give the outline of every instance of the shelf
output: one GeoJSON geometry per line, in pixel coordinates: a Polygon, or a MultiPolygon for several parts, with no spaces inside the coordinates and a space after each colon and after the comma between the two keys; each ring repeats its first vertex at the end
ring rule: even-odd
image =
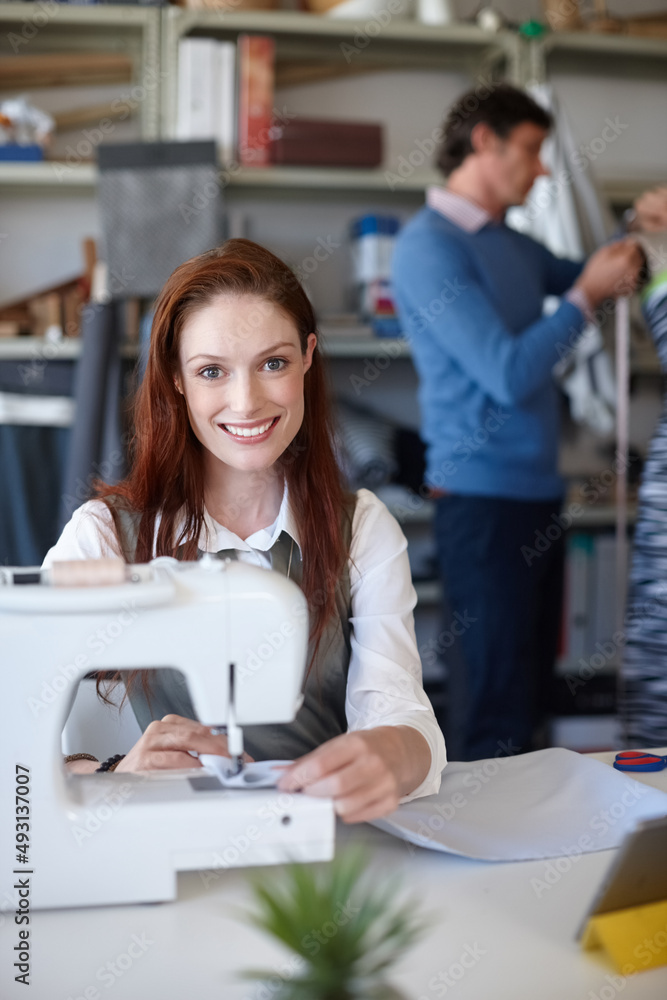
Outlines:
{"type": "MultiPolygon", "coordinates": [[[[554,674],[556,678],[562,678],[569,674],[579,678],[583,664],[578,660],[573,660],[560,658],[556,662],[554,670],[554,674]]],[[[594,667],[594,676],[617,676],[620,666],[618,659],[612,658],[601,667],[594,667]]],[[[588,665],[590,657],[595,655],[598,650],[592,649],[588,653],[580,658],[584,660],[584,664],[588,665]]],[[[586,680],[589,678],[580,678],[586,680]]]]}
{"type": "MultiPolygon", "coordinates": [[[[611,504],[586,507],[581,501],[569,496],[564,504],[565,510],[572,504],[579,503],[583,510],[582,514],[576,518],[570,527],[568,532],[575,532],[592,528],[614,528],[616,523],[616,506],[611,504]]],[[[628,524],[633,525],[636,519],[637,509],[635,504],[628,507],[627,516],[628,524]]]]}
{"type": "Polygon", "coordinates": [[[0,55],[14,57],[25,52],[31,54],[99,51],[121,53],[131,57],[133,64],[133,79],[122,91],[121,99],[135,102],[140,111],[143,139],[156,139],[159,135],[161,79],[159,69],[160,47],[160,12],[158,8],[130,5],[85,5],[54,3],[48,5],[15,2],[0,4],[0,55]]]}
{"type": "MultiPolygon", "coordinates": [[[[81,350],[81,340],[77,338],[65,338],[58,342],[47,341],[43,338],[27,336],[0,338],[0,360],[28,361],[35,360],[72,360],[79,357],[81,350]]],[[[358,328],[366,334],[363,338],[357,339],[342,336],[338,333],[332,333],[329,326],[329,340],[323,343],[323,353],[330,357],[343,358],[375,357],[379,354],[388,354],[392,357],[404,356],[409,358],[409,348],[406,341],[390,338],[375,338],[368,335],[368,328],[362,327],[358,328]]],[[[121,350],[122,357],[133,358],[137,356],[137,346],[126,343],[121,350]]],[[[320,327],[324,339],[328,333],[326,324],[320,327]]]]}
{"type": "Polygon", "coordinates": [[[569,33],[559,32],[548,33],[540,38],[530,41],[523,51],[523,81],[532,80],[544,81],[554,74],[563,73],[601,75],[611,75],[615,77],[654,78],[667,75],[667,40],[635,36],[597,32],[581,31],[569,33]]]}
{"type": "Polygon", "coordinates": [[[440,604],[443,598],[442,587],[438,580],[415,581],[414,583],[418,604],[440,604]]]}
{"type": "Polygon", "coordinates": [[[163,135],[174,136],[176,123],[178,48],[180,39],[187,36],[205,36],[233,40],[242,32],[266,33],[275,37],[277,84],[296,82],[294,67],[305,83],[308,72],[318,79],[379,70],[433,70],[466,72],[473,77],[503,74],[518,83],[522,40],[512,31],[487,32],[471,24],[456,24],[445,26],[425,25],[413,20],[391,19],[383,26],[378,17],[371,15],[351,19],[333,18],[310,13],[283,11],[193,11],[171,6],[163,11],[162,50],[163,67],[166,71],[162,115],[163,135]]]}
{"type": "MultiPolygon", "coordinates": [[[[394,171],[353,169],[289,167],[249,168],[237,167],[231,170],[222,167],[221,174],[223,184],[235,190],[254,192],[281,192],[298,196],[308,191],[319,192],[327,191],[342,194],[385,195],[389,198],[397,195],[420,199],[429,185],[442,183],[442,177],[435,171],[417,173],[391,188],[385,174],[394,171]]],[[[62,162],[44,161],[40,162],[0,162],[0,186],[46,193],[62,190],[95,190],[99,173],[96,163],[70,164],[62,162]]],[[[600,181],[603,193],[615,206],[629,206],[642,191],[665,183],[665,179],[656,176],[633,179],[606,179],[600,181]]]]}
{"type": "Polygon", "coordinates": [[[597,179],[605,197],[614,205],[618,207],[629,207],[641,193],[651,188],[666,185],[667,173],[661,176],[648,176],[641,178],[597,179]]]}
{"type": "Polygon", "coordinates": [[[374,337],[366,326],[359,329],[365,333],[361,336],[355,337],[344,336],[338,333],[327,332],[327,324],[322,324],[319,328],[322,335],[322,344],[323,352],[330,357],[345,358],[371,358],[378,356],[394,358],[401,357],[409,358],[411,354],[408,341],[400,338],[392,338],[374,337]]]}
{"type": "MultiPolygon", "coordinates": [[[[52,361],[69,361],[78,359],[81,353],[81,345],[82,341],[78,338],[64,338],[59,341],[52,341],[42,338],[27,336],[0,338],[0,361],[10,361],[31,362],[40,364],[52,361]]],[[[132,344],[124,344],[121,348],[121,357],[129,359],[137,358],[137,347],[132,344]]]]}
{"type": "MultiPolygon", "coordinates": [[[[386,193],[388,197],[398,193],[422,195],[429,184],[441,182],[442,178],[435,172],[408,178],[392,191],[383,170],[281,167],[265,168],[238,168],[220,168],[223,186],[254,191],[261,189],[273,191],[291,191],[298,195],[309,190],[316,191],[367,192],[386,193]]],[[[44,161],[40,162],[0,162],[0,184],[20,188],[60,190],[66,188],[94,189],[97,185],[99,173],[96,163],[69,165],[65,162],[44,161]]]]}
{"type": "Polygon", "coordinates": [[[297,194],[307,190],[329,190],[368,192],[383,192],[389,197],[399,192],[423,195],[428,185],[442,183],[442,177],[436,171],[411,175],[392,188],[386,175],[398,176],[390,168],[372,170],[317,167],[270,167],[266,168],[240,168],[228,174],[223,169],[223,176],[231,187],[243,187],[252,189],[263,188],[274,190],[294,190],[297,194]]]}
{"type": "Polygon", "coordinates": [[[69,165],[63,162],[49,161],[41,162],[0,162],[0,188],[10,186],[16,190],[24,189],[39,193],[52,194],[57,191],[80,189],[92,192],[97,187],[98,171],[96,164],[83,164],[69,165]]]}
{"type": "MultiPolygon", "coordinates": [[[[352,41],[370,24],[380,27],[380,21],[372,15],[351,18],[327,17],[315,13],[265,10],[232,12],[224,11],[194,11],[172,6],[164,11],[164,17],[179,37],[191,34],[232,35],[248,31],[274,34],[278,37],[295,38],[308,42],[312,38],[348,39],[352,41]]],[[[415,20],[391,18],[375,36],[369,31],[367,36],[375,48],[397,43],[437,48],[470,49],[477,51],[491,47],[495,50],[513,51],[518,41],[517,35],[510,31],[488,32],[471,23],[455,23],[448,25],[427,25],[415,20]]]]}
{"type": "MultiPolygon", "coordinates": [[[[14,25],[33,24],[40,29],[34,36],[26,39],[30,44],[30,50],[35,51],[38,35],[46,36],[45,28],[53,32],[62,26],[67,28],[67,37],[72,40],[72,48],[79,47],[80,40],[106,36],[105,48],[121,48],[122,42],[115,41],[105,32],[97,32],[98,26],[119,29],[147,27],[158,21],[156,9],[146,6],[130,6],[122,4],[104,4],[92,6],[62,3],[57,7],[45,4],[46,10],[31,2],[0,3],[0,22],[5,26],[14,25]]],[[[12,54],[20,54],[21,49],[11,48],[10,40],[5,37],[0,43],[0,54],[9,46],[12,54]]],[[[155,32],[160,29],[155,23],[155,32]]],[[[13,31],[21,30],[14,26],[13,31]]],[[[49,48],[54,42],[51,38],[49,48]]]]}
{"type": "Polygon", "coordinates": [[[612,57],[618,67],[617,59],[634,58],[664,60],[667,64],[667,39],[653,38],[624,34],[587,31],[577,32],[557,32],[549,33],[542,37],[539,42],[548,58],[554,58],[559,55],[568,53],[577,56],[583,56],[587,59],[594,56],[612,57]]]}

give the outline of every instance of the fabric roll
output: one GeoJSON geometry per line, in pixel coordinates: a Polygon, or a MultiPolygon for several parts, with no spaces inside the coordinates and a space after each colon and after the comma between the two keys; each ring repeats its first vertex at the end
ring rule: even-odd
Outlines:
{"type": "MultiPolygon", "coordinates": [[[[543,159],[550,172],[550,176],[537,178],[523,206],[511,207],[506,216],[507,224],[544,244],[556,255],[579,261],[613,236],[616,226],[610,208],[590,170],[581,167],[582,153],[577,145],[568,117],[550,84],[539,84],[528,88],[532,97],[554,116],[554,128],[543,145],[543,159]]],[[[569,400],[572,419],[606,438],[614,430],[615,388],[613,368],[599,328],[590,323],[577,341],[573,351],[556,365],[554,372],[569,400]]],[[[547,300],[547,311],[556,309],[556,301],[547,300]]]]}
{"type": "Polygon", "coordinates": [[[125,451],[121,429],[121,360],[119,350],[122,327],[119,304],[89,304],[82,313],[81,326],[82,349],[77,368],[75,383],[76,420],[73,426],[65,471],[60,509],[60,523],[61,529],[70,518],[74,510],[89,498],[92,480],[98,476],[111,483],[115,483],[123,476],[125,469],[125,451]]]}
{"type": "Polygon", "coordinates": [[[351,489],[367,488],[373,489],[388,482],[397,471],[397,464],[394,451],[395,426],[369,412],[355,409],[342,401],[337,407],[337,441],[339,462],[351,489]]]}
{"type": "MultiPolygon", "coordinates": [[[[639,492],[639,507],[635,529],[627,605],[625,631],[627,640],[624,652],[619,691],[619,708],[623,726],[625,745],[632,748],[667,745],[667,396],[664,397],[662,411],[648,451],[639,492]]],[[[642,296],[643,312],[654,341],[663,372],[667,371],[667,270],[655,275],[642,296]]]]}
{"type": "Polygon", "coordinates": [[[37,355],[24,361],[0,361],[0,396],[2,400],[0,426],[0,564],[26,566],[41,564],[46,551],[53,545],[59,535],[58,509],[62,491],[63,475],[70,435],[74,363],[70,361],[55,361],[37,355]]]}

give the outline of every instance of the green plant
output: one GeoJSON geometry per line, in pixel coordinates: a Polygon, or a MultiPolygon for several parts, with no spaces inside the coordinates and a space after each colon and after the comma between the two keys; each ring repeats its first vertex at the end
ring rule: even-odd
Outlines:
{"type": "MultiPolygon", "coordinates": [[[[417,916],[414,900],[397,906],[398,884],[395,879],[379,887],[371,887],[363,853],[356,850],[340,854],[333,862],[323,866],[291,864],[268,885],[265,878],[252,880],[258,910],[247,915],[251,922],[280,940],[304,960],[301,972],[285,980],[275,1000],[387,1000],[401,996],[383,980],[388,969],[425,929],[425,921],[417,916]]],[[[276,976],[274,971],[259,969],[245,972],[247,978],[267,980],[276,976]]]]}

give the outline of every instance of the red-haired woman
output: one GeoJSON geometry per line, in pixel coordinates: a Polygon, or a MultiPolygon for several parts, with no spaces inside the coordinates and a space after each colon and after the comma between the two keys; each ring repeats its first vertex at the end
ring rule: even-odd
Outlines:
{"type": "MultiPolygon", "coordinates": [[[[281,776],[279,788],[335,798],[337,812],[349,823],[389,814],[401,800],[437,792],[445,759],[444,741],[423,688],[412,614],[415,601],[402,531],[382,503],[368,490],[350,496],[343,488],[333,450],[330,412],[313,308],[295,276],[279,258],[251,241],[236,239],[179,266],[157,299],[147,370],[136,403],[132,472],[121,485],[99,485],[96,497],[77,510],[45,561],[122,555],[129,561],[144,562],[163,554],[192,560],[203,552],[220,553],[286,573],[302,587],[311,608],[310,662],[302,705],[293,724],[244,728],[244,744],[254,759],[282,758],[296,761],[281,776]]],[[[226,740],[197,722],[182,676],[168,669],[125,676],[129,698],[144,734],[116,767],[119,772],[193,766],[191,752],[226,754],[226,740]]],[[[96,761],[78,760],[67,765],[79,771],[96,771],[96,761]]]]}

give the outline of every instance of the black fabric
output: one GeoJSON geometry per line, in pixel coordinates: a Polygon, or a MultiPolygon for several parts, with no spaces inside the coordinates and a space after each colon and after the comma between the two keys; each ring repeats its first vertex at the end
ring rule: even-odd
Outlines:
{"type": "MultiPolygon", "coordinates": [[[[71,432],[69,428],[0,424],[0,564],[22,566],[39,565],[50,547],[56,542],[60,532],[58,513],[62,493],[64,468],[71,432]]],[[[34,396],[71,396],[76,363],[71,361],[49,360],[40,353],[30,359],[0,361],[0,391],[34,396]]]]}
{"type": "Polygon", "coordinates": [[[426,459],[426,447],[419,434],[414,430],[403,427],[396,427],[394,437],[394,448],[398,469],[392,481],[406,486],[418,494],[425,481],[426,459]]]}
{"type": "Polygon", "coordinates": [[[4,565],[28,566],[41,564],[46,553],[59,537],[58,509],[62,486],[62,476],[70,435],[70,428],[0,425],[0,553],[0,562],[4,565]]]}
{"type": "Polygon", "coordinates": [[[123,477],[125,470],[125,451],[121,422],[122,364],[119,348],[123,329],[120,303],[110,303],[105,305],[91,304],[83,310],[81,324],[82,350],[78,363],[75,382],[76,415],[65,472],[59,514],[61,527],[69,520],[74,510],[89,498],[92,480],[96,477],[113,484],[123,477]]]}

